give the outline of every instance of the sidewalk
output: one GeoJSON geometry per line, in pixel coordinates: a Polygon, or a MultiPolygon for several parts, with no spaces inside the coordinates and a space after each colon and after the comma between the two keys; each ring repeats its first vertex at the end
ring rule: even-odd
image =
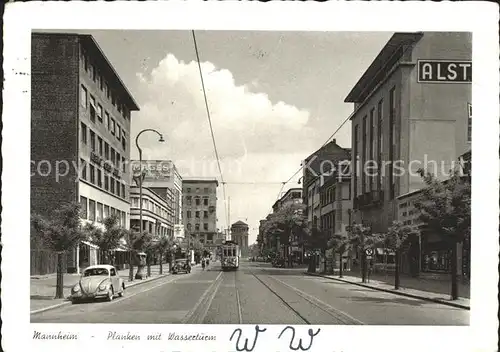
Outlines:
{"type": "MultiPolygon", "coordinates": [[[[66,299],[54,299],[56,291],[56,274],[36,276],[31,276],[30,281],[30,310],[32,314],[38,312],[54,308],[64,304],[71,303],[66,299]]],[[[126,287],[136,286],[136,285],[147,282],[169,275],[168,270],[168,264],[163,264],[163,275],[159,275],[159,265],[151,266],[151,276],[142,280],[134,280],[129,283],[129,269],[119,270],[117,274],[125,280],[126,287]]],[[[64,295],[67,299],[71,292],[71,288],[79,282],[80,275],[76,274],[69,274],[65,273],[63,281],[64,287],[64,295]]],[[[134,267],[134,276],[137,271],[137,267],[134,267]]],[[[144,273],[147,274],[147,268],[144,268],[144,273]]]]}
{"type": "Polygon", "coordinates": [[[469,285],[459,284],[459,293],[460,297],[456,300],[450,300],[450,284],[449,280],[443,280],[420,278],[413,278],[405,276],[401,276],[400,289],[395,291],[394,286],[394,277],[388,273],[387,277],[383,274],[379,274],[371,275],[368,283],[362,283],[361,278],[358,272],[350,272],[348,271],[343,273],[343,278],[340,279],[337,272],[333,275],[306,273],[308,275],[323,277],[330,279],[354,284],[356,285],[396,294],[430,301],[451,306],[470,310],[470,290],[469,285]]]}

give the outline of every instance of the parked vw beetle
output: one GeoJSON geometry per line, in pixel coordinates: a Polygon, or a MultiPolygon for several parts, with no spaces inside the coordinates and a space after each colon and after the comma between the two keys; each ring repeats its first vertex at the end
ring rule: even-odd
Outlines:
{"type": "Polygon", "coordinates": [[[73,304],[81,300],[89,299],[104,298],[109,301],[113,300],[114,296],[118,294],[121,298],[124,294],[125,286],[124,280],[117,274],[117,270],[111,265],[94,265],[86,268],[83,272],[78,284],[75,285],[72,289],[70,298],[73,304]]]}
{"type": "Polygon", "coordinates": [[[172,271],[173,274],[177,274],[181,272],[190,273],[191,271],[191,267],[189,263],[187,263],[186,259],[177,259],[174,264],[172,271]]]}

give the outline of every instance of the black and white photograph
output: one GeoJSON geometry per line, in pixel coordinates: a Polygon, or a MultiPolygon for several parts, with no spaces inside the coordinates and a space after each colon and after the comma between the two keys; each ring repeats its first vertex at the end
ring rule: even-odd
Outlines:
{"type": "MultiPolygon", "coordinates": [[[[185,325],[193,334],[205,325],[214,327],[203,339],[216,341],[217,329],[230,325],[236,328],[230,339],[246,325],[256,339],[266,326],[279,325],[280,337],[305,325],[313,326],[303,345],[330,326],[470,327],[481,287],[474,275],[490,275],[473,267],[489,262],[492,280],[499,281],[495,262],[475,250],[476,243],[487,241],[498,250],[498,232],[491,233],[492,226],[480,229],[481,216],[473,215],[473,193],[498,193],[498,158],[488,161],[478,155],[482,136],[472,131],[485,122],[498,135],[498,124],[483,113],[473,123],[472,108],[479,94],[472,89],[479,63],[472,60],[477,38],[472,30],[394,29],[327,30],[298,28],[241,29],[216,27],[149,28],[75,27],[65,20],[66,27],[32,27],[29,34],[30,57],[22,59],[29,72],[14,72],[31,88],[23,101],[29,107],[22,155],[30,154],[29,186],[5,184],[3,188],[22,187],[29,209],[29,222],[22,214],[23,230],[14,234],[30,245],[19,253],[29,270],[29,323],[37,325],[31,340],[74,340],[81,325],[98,330],[98,324],[106,324],[101,333],[104,341],[161,340],[186,338],[150,330],[146,336],[134,333],[134,326],[185,325]],[[482,190],[472,187],[472,143],[480,164],[495,164],[482,190]]],[[[482,213],[498,222],[498,207],[482,213]]],[[[19,291],[17,301],[25,305],[27,292],[19,291]]],[[[3,239],[3,251],[11,251],[3,239]]]]}

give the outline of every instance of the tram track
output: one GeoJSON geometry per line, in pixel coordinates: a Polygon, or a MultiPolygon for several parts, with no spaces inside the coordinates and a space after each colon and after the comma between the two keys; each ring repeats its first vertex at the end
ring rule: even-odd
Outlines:
{"type": "MultiPolygon", "coordinates": [[[[294,293],[294,295],[307,302],[321,311],[332,317],[337,324],[342,325],[364,325],[364,323],[353,317],[310,295],[288,284],[281,280],[268,275],[259,275],[264,276],[285,288],[289,291],[294,293]]],[[[289,309],[304,322],[309,325],[313,325],[316,324],[312,322],[307,318],[297,309],[292,306],[289,301],[262,279],[253,272],[251,270],[249,273],[284,304],[289,309]]]]}

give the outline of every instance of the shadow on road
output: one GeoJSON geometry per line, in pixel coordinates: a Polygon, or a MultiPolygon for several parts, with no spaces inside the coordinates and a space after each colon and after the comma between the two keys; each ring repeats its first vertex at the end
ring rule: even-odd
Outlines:
{"type": "Polygon", "coordinates": [[[413,306],[422,306],[427,302],[413,299],[408,299],[399,297],[389,298],[372,297],[366,296],[362,297],[352,296],[344,296],[342,297],[336,297],[341,299],[345,299],[349,301],[364,302],[369,302],[381,304],[399,304],[413,306]]]}

